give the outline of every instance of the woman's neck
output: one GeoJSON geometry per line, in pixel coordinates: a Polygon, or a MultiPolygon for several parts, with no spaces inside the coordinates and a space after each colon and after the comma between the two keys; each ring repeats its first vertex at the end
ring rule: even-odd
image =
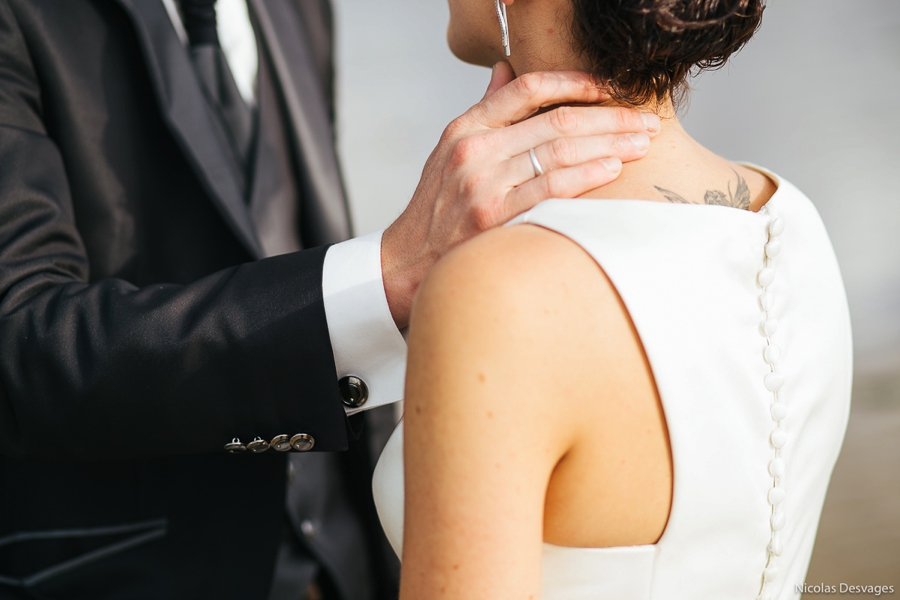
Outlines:
{"type": "MultiPolygon", "coordinates": [[[[722,204],[757,211],[771,196],[777,187],[771,180],[757,172],[735,164],[713,153],[694,140],[681,126],[671,96],[662,100],[633,108],[658,114],[661,119],[661,132],[653,139],[648,154],[642,159],[625,164],[619,178],[611,183],[582,195],[588,198],[643,199],[677,203],[722,204]]],[[[508,7],[512,54],[508,60],[518,76],[534,71],[559,70],[588,70],[588,64],[573,50],[574,43],[558,4],[554,2],[529,2],[517,1],[508,7]]],[[[613,98],[606,105],[628,105],[613,98]]]]}

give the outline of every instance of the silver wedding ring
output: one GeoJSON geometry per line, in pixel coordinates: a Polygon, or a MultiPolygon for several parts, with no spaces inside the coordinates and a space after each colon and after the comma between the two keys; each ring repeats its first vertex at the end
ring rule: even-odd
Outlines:
{"type": "Polygon", "coordinates": [[[534,149],[529,150],[529,154],[536,178],[537,177],[544,174],[544,170],[539,162],[534,149]]]}

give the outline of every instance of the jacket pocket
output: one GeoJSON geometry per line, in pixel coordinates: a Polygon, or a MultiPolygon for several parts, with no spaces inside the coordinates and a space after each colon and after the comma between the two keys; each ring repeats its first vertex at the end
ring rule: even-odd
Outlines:
{"type": "MultiPolygon", "coordinates": [[[[43,555],[57,557],[64,556],[29,573],[0,573],[0,585],[28,589],[49,581],[56,577],[116,555],[165,536],[169,522],[164,518],[139,522],[100,527],[19,532],[0,537],[0,551],[12,554],[19,552],[38,556],[43,555]]],[[[26,561],[30,564],[37,564],[32,561],[26,561]]]]}

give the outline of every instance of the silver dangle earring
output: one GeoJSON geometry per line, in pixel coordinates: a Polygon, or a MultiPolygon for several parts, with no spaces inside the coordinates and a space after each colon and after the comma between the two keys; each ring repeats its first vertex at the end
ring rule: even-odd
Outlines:
{"type": "Polygon", "coordinates": [[[508,26],[507,9],[506,4],[501,2],[501,0],[495,0],[495,6],[501,29],[501,42],[504,48],[505,56],[510,57],[509,31],[508,26]]]}

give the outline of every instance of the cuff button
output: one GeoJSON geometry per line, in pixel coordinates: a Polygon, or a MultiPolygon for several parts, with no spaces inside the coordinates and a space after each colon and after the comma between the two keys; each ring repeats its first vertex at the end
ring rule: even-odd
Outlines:
{"type": "Polygon", "coordinates": [[[369,394],[367,384],[360,378],[352,375],[343,377],[339,381],[339,390],[342,401],[345,405],[351,408],[358,408],[362,406],[366,403],[369,394]]]}
{"type": "Polygon", "coordinates": [[[278,452],[285,452],[291,450],[291,445],[289,435],[282,434],[273,438],[270,443],[271,448],[278,452]]]}
{"type": "Polygon", "coordinates": [[[260,453],[264,452],[269,449],[269,442],[268,442],[257,436],[254,440],[247,444],[247,449],[254,453],[260,453]]]}
{"type": "Polygon", "coordinates": [[[230,453],[235,453],[244,452],[247,448],[240,442],[239,438],[234,437],[232,441],[224,446],[225,450],[230,453]]]}
{"type": "Polygon", "coordinates": [[[299,452],[305,452],[310,450],[314,447],[315,441],[313,437],[305,433],[301,433],[293,436],[290,441],[290,444],[293,449],[299,452]]]}

